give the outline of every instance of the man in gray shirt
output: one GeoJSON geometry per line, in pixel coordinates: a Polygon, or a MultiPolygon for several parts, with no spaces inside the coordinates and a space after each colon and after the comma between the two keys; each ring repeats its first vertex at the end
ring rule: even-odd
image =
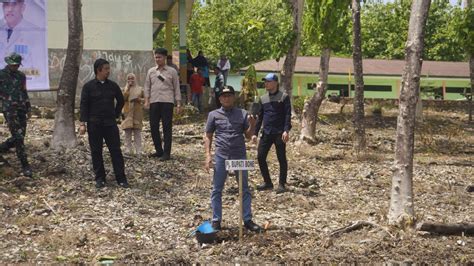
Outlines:
{"type": "MultiPolygon", "coordinates": [[[[212,225],[215,230],[221,230],[222,210],[222,192],[227,175],[225,167],[225,160],[236,159],[246,159],[246,152],[244,135],[248,139],[252,136],[255,127],[256,121],[254,117],[248,115],[246,111],[239,108],[234,107],[235,95],[234,89],[230,86],[224,86],[219,93],[219,99],[222,107],[209,113],[205,131],[205,145],[206,155],[205,168],[208,172],[212,166],[211,147],[213,136],[215,132],[215,160],[213,180],[213,189],[211,195],[211,201],[213,212],[212,225]]],[[[251,202],[251,196],[248,185],[248,171],[242,171],[243,199],[243,217],[245,228],[254,232],[261,232],[263,229],[252,221],[251,202]]]]}

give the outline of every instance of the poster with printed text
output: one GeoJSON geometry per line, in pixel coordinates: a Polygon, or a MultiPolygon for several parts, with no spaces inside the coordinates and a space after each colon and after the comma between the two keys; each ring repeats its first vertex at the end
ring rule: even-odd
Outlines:
{"type": "Polygon", "coordinates": [[[4,68],[6,64],[4,58],[14,52],[20,54],[23,58],[20,70],[26,74],[27,78],[27,90],[49,90],[48,58],[47,37],[47,29],[46,0],[0,0],[0,53],[1,57],[0,62],[0,67],[4,68]]]}

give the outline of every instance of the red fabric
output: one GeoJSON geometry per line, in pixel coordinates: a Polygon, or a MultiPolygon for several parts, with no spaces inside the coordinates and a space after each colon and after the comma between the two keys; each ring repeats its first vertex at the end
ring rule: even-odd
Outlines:
{"type": "Polygon", "coordinates": [[[190,82],[191,90],[193,93],[203,93],[203,88],[202,88],[205,83],[205,79],[197,73],[193,73],[190,78],[190,82]]]}

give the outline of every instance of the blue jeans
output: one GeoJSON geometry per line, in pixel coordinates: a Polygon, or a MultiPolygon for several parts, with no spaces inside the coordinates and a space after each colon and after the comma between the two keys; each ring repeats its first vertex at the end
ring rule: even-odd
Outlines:
{"type": "Polygon", "coordinates": [[[195,107],[198,108],[199,112],[203,111],[202,110],[202,106],[201,103],[202,93],[194,93],[193,91],[192,96],[192,102],[195,107]]]}
{"type": "MultiPolygon", "coordinates": [[[[214,174],[213,179],[213,188],[211,194],[211,204],[213,211],[213,221],[222,221],[222,193],[227,176],[227,172],[225,169],[225,158],[216,155],[215,158],[214,174]]],[[[242,171],[243,178],[242,182],[243,186],[243,219],[245,222],[252,219],[251,204],[251,196],[248,185],[248,171],[242,171]]],[[[245,159],[245,155],[243,158],[231,158],[234,159],[245,159]]]]}

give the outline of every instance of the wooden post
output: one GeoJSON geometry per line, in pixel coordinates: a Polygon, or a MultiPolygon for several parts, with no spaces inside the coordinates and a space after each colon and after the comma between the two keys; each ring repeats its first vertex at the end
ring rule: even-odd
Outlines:
{"type": "Polygon", "coordinates": [[[297,88],[298,92],[298,96],[301,96],[301,77],[299,76],[297,76],[297,85],[298,83],[297,88]]]}
{"type": "Polygon", "coordinates": [[[348,71],[348,96],[346,97],[350,98],[351,96],[351,82],[352,84],[351,77],[351,68],[349,68],[348,71]]]}
{"type": "Polygon", "coordinates": [[[179,0],[178,5],[179,32],[179,76],[182,84],[187,84],[188,77],[187,76],[187,60],[186,51],[187,47],[186,24],[187,20],[186,9],[186,0],[179,0]]]}
{"type": "Polygon", "coordinates": [[[396,91],[396,98],[398,99],[400,95],[400,90],[401,82],[402,81],[398,80],[396,82],[396,89],[395,87],[396,91]]]}
{"type": "Polygon", "coordinates": [[[238,174],[239,178],[239,241],[242,242],[243,236],[243,183],[242,178],[243,178],[242,174],[242,170],[239,170],[238,174]]]}
{"type": "Polygon", "coordinates": [[[227,171],[237,171],[238,176],[239,190],[239,242],[242,242],[243,238],[243,174],[242,170],[243,171],[253,170],[255,168],[255,164],[253,160],[248,160],[242,159],[244,160],[226,160],[225,162],[227,171]]]}
{"type": "Polygon", "coordinates": [[[443,80],[442,83],[442,100],[447,100],[446,97],[446,80],[443,80]]]}
{"type": "Polygon", "coordinates": [[[172,54],[173,49],[172,44],[173,37],[172,30],[173,24],[172,26],[173,21],[172,18],[173,18],[172,14],[173,14],[172,7],[167,13],[167,20],[165,26],[165,40],[164,45],[170,54],[172,54]]]}

